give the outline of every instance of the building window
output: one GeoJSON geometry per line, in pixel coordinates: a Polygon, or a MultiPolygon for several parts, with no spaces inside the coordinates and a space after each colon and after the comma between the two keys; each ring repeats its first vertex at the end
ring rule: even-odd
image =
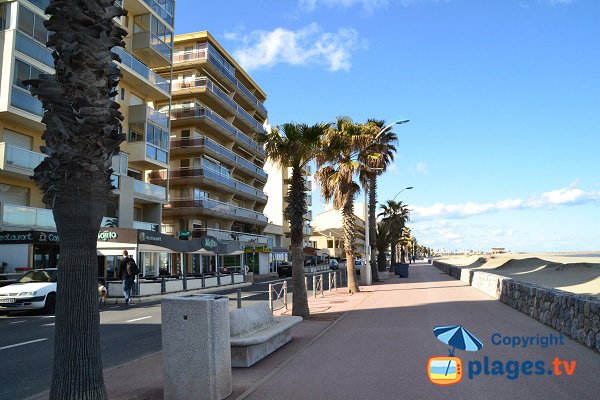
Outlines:
{"type": "Polygon", "coordinates": [[[15,59],[15,69],[14,73],[13,84],[19,87],[28,91],[30,90],[30,85],[26,85],[22,82],[29,79],[35,79],[39,77],[39,75],[43,73],[42,71],[38,69],[33,67],[26,63],[18,59],[15,59]]]}
{"type": "Polygon", "coordinates": [[[332,249],[334,248],[333,244],[333,240],[327,240],[327,248],[332,249]]]}
{"type": "Polygon", "coordinates": [[[20,31],[24,33],[33,38],[39,42],[45,45],[47,41],[48,33],[46,29],[43,24],[44,19],[41,15],[36,14],[27,8],[19,4],[18,17],[18,22],[17,26],[20,31]]]}
{"type": "Polygon", "coordinates": [[[126,89],[122,88],[120,90],[120,97],[121,101],[124,101],[125,99],[125,90],[126,89]]]}
{"type": "Polygon", "coordinates": [[[5,4],[0,4],[0,30],[5,30],[10,28],[10,3],[3,3],[5,4]]]}

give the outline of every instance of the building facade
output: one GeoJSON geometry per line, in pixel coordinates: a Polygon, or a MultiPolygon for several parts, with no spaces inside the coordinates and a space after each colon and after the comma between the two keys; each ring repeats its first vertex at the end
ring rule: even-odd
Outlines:
{"type": "MultiPolygon", "coordinates": [[[[52,212],[42,203],[42,194],[31,179],[34,169],[45,156],[38,151],[43,142],[41,138],[45,126],[41,122],[43,111],[41,102],[32,96],[24,80],[37,77],[41,73],[53,73],[53,59],[50,51],[45,46],[48,34],[43,25],[45,9],[50,0],[0,1],[0,38],[2,71],[0,77],[0,232],[1,253],[0,262],[6,262],[8,272],[18,268],[35,268],[56,266],[60,257],[52,212]]],[[[173,33],[175,0],[121,0],[120,3],[130,14],[114,20],[128,31],[125,48],[113,49],[122,58],[117,64],[123,73],[115,101],[120,103],[123,116],[122,128],[127,140],[121,145],[121,153],[113,159],[113,182],[118,200],[106,209],[103,227],[136,230],[160,231],[163,204],[167,201],[166,187],[152,184],[149,180],[153,172],[166,170],[169,166],[169,118],[157,111],[156,104],[169,104],[171,99],[170,76],[172,64],[173,33]],[[156,67],[165,70],[161,77],[153,71],[156,67]]],[[[122,249],[99,249],[98,276],[110,278],[117,274],[115,266],[122,249]]],[[[159,257],[148,253],[140,262],[152,271],[159,268],[159,257]]]]}
{"type": "MultiPolygon", "coordinates": [[[[246,265],[255,273],[268,273],[268,260],[272,244],[263,233],[268,221],[264,213],[268,195],[263,191],[268,176],[263,167],[266,158],[264,150],[254,139],[254,134],[264,131],[263,125],[267,119],[267,111],[263,103],[267,99],[264,92],[207,31],[175,36],[171,87],[173,101],[159,101],[156,107],[171,120],[170,156],[168,170],[151,172],[150,181],[169,190],[169,201],[163,209],[162,233],[184,239],[211,236],[223,242],[238,243],[238,251],[218,259],[211,255],[188,254],[184,262],[187,274],[213,272],[217,265],[232,268],[246,265]]],[[[172,73],[167,66],[156,70],[164,77],[172,73]]]]}
{"type": "MultiPolygon", "coordinates": [[[[316,215],[313,221],[313,227],[314,233],[309,237],[313,247],[317,248],[319,256],[327,255],[332,258],[345,259],[346,257],[344,249],[343,236],[343,219],[341,211],[333,209],[329,209],[316,215]]],[[[363,257],[365,253],[365,220],[355,212],[354,221],[356,229],[355,236],[355,257],[363,257]]],[[[355,209],[363,209],[356,205],[355,209]]]]}

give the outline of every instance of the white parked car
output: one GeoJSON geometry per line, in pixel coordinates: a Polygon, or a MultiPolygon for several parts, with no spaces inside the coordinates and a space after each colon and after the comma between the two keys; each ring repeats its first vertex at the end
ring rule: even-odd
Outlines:
{"type": "Polygon", "coordinates": [[[20,310],[43,309],[47,312],[54,313],[56,300],[57,276],[57,268],[52,269],[44,269],[32,270],[25,273],[14,283],[0,288],[0,309],[15,311],[20,310]]]}

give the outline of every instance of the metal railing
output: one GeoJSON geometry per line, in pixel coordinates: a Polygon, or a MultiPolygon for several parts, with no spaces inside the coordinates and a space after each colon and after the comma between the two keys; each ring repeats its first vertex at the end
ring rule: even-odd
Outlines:
{"type": "Polygon", "coordinates": [[[271,311],[275,311],[283,308],[288,309],[287,294],[288,296],[288,287],[287,280],[281,282],[271,283],[269,285],[269,307],[271,311]]]}
{"type": "Polygon", "coordinates": [[[232,205],[228,203],[206,198],[194,199],[190,197],[186,198],[172,198],[169,204],[164,207],[168,209],[187,208],[202,208],[234,216],[260,221],[266,223],[268,221],[266,216],[259,212],[252,210],[232,205]]]}
{"type": "Polygon", "coordinates": [[[209,168],[204,167],[200,168],[188,168],[172,169],[169,174],[171,179],[180,178],[185,178],[187,179],[200,176],[210,180],[227,186],[260,199],[267,200],[267,196],[265,192],[250,185],[244,183],[228,176],[212,170],[209,168]]]}
{"type": "Polygon", "coordinates": [[[121,60],[121,64],[125,66],[141,76],[151,84],[166,95],[170,97],[170,82],[160,76],[154,72],[147,66],[129,53],[121,47],[113,47],[112,51],[120,56],[121,60]]]}

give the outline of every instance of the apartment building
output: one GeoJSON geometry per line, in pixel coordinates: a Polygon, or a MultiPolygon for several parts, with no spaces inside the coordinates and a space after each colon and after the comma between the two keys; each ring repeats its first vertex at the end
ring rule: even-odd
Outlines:
{"type": "MultiPolygon", "coordinates": [[[[184,255],[186,273],[213,273],[217,267],[241,267],[246,265],[255,273],[268,273],[268,262],[272,244],[263,232],[268,222],[264,213],[267,197],[264,188],[268,176],[263,167],[266,158],[264,150],[254,139],[254,135],[264,130],[263,125],[267,119],[267,111],[263,103],[267,95],[207,31],[175,36],[171,86],[172,90],[172,101],[157,102],[157,109],[171,117],[171,133],[169,171],[153,171],[150,182],[169,188],[169,202],[163,209],[163,234],[181,238],[213,238],[229,247],[228,254],[217,255],[200,252],[184,255]]],[[[169,68],[163,67],[156,70],[163,76],[169,76],[169,68]]]]}
{"type": "MultiPolygon", "coordinates": [[[[345,258],[343,238],[343,217],[341,211],[330,208],[316,215],[313,222],[314,230],[313,235],[309,237],[313,247],[318,249],[319,256],[326,254],[332,258],[345,258]]],[[[355,211],[364,209],[358,203],[355,207],[354,221],[356,229],[355,236],[355,256],[362,257],[365,253],[365,226],[364,213],[355,211]]]]}
{"type": "MultiPolygon", "coordinates": [[[[45,44],[48,34],[43,25],[45,9],[50,0],[0,0],[0,40],[2,69],[0,75],[0,261],[5,262],[9,271],[19,268],[54,267],[59,261],[58,239],[51,210],[45,209],[40,191],[30,179],[34,169],[44,157],[38,150],[43,143],[41,136],[45,126],[41,122],[43,111],[41,102],[32,96],[23,81],[43,73],[53,73],[53,59],[45,44]]],[[[118,235],[135,237],[137,230],[160,231],[163,204],[167,201],[167,188],[149,183],[149,176],[154,171],[166,170],[169,166],[169,118],[156,110],[156,104],[170,104],[170,72],[172,64],[173,33],[175,0],[123,0],[119,3],[129,12],[128,16],[119,18],[116,22],[128,31],[125,48],[113,49],[122,59],[117,64],[123,72],[116,99],[120,104],[124,119],[121,126],[128,139],[121,145],[122,152],[113,159],[113,182],[118,201],[107,208],[103,224],[107,229],[119,229],[102,237],[115,239],[118,235]],[[163,77],[156,74],[152,68],[161,68],[163,77]]],[[[137,245],[133,239],[126,243],[115,242],[112,246],[101,246],[107,242],[99,238],[98,276],[115,277],[117,257],[125,247],[134,250],[137,245]]],[[[147,255],[142,263],[151,270],[158,268],[159,256],[147,255]]]]}
{"type": "MultiPolygon", "coordinates": [[[[270,177],[265,189],[268,195],[268,202],[265,210],[269,223],[264,232],[273,239],[273,251],[271,255],[271,261],[289,261],[291,241],[290,225],[284,215],[284,211],[288,205],[287,200],[291,182],[292,172],[292,168],[283,168],[268,161],[264,167],[270,177]]],[[[305,219],[303,228],[304,240],[305,256],[315,256],[314,251],[311,250],[312,245],[309,238],[312,234],[311,219],[312,221],[312,193],[311,189],[312,185],[312,167],[307,165],[304,169],[305,181],[305,185],[309,190],[306,195],[306,199],[308,210],[304,217],[305,219]]]]}

